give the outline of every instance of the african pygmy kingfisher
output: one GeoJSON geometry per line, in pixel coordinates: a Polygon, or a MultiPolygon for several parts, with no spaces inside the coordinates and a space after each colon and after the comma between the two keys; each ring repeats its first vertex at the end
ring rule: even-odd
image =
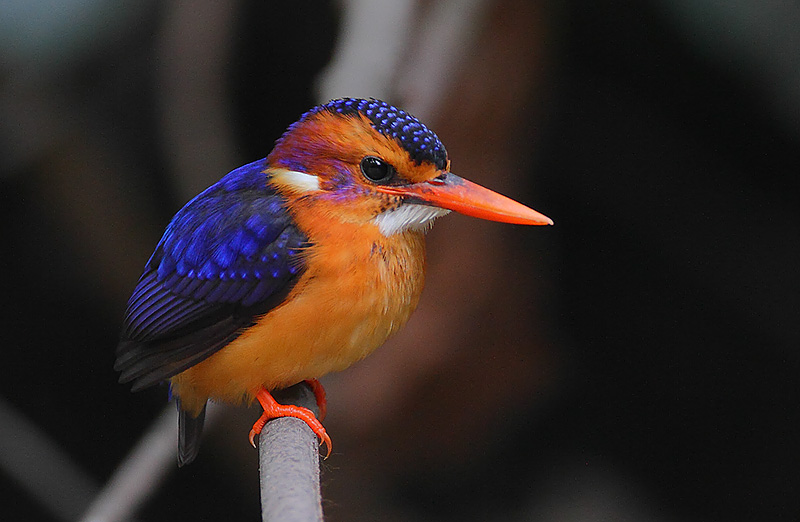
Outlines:
{"type": "Polygon", "coordinates": [[[549,218],[523,205],[450,173],[448,154],[436,135],[412,115],[380,100],[344,98],[315,107],[290,126],[267,157],[234,170],[186,204],[171,220],[129,299],[115,365],[122,383],[132,381],[134,391],[168,380],[179,409],[179,465],[190,463],[196,457],[208,399],[232,403],[259,401],[265,411],[250,431],[251,444],[268,419],[286,416],[301,417],[331,450],[331,441],[319,420],[308,409],[276,403],[269,392],[307,380],[313,387],[323,417],[326,398],[317,377],[343,369],[371,353],[404,324],[418,303],[424,280],[424,233],[436,218],[454,211],[470,216],[507,223],[536,225],[553,224],[549,218]]]}

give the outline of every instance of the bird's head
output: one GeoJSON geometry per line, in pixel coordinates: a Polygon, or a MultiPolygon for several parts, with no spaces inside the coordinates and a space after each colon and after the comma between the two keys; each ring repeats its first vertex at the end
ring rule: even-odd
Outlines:
{"type": "Polygon", "coordinates": [[[553,224],[549,218],[513,200],[452,174],[446,150],[436,135],[413,116],[382,101],[346,98],[335,100],[313,108],[287,130],[268,157],[272,183],[288,199],[290,206],[313,208],[315,213],[355,224],[373,223],[386,236],[410,229],[425,230],[435,218],[453,211],[484,219],[509,223],[538,225],[553,224]]]}

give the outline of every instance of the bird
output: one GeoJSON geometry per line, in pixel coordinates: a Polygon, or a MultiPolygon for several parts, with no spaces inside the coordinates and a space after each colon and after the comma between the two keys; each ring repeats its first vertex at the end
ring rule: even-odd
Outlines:
{"type": "Polygon", "coordinates": [[[319,377],[342,370],[371,353],[407,322],[421,297],[425,268],[425,233],[436,219],[452,211],[486,220],[525,225],[553,225],[553,221],[537,211],[452,173],[448,153],[436,134],[410,113],[378,99],[341,98],[313,107],[287,128],[267,157],[235,169],[188,202],[172,217],[128,300],[114,367],[121,383],[131,383],[133,392],[167,381],[178,408],[178,465],[190,464],[197,456],[208,401],[238,404],[258,401],[264,410],[248,435],[251,445],[269,419],[290,416],[305,421],[331,453],[331,440],[321,422],[328,405],[319,377]],[[320,409],[319,419],[307,408],[277,403],[270,393],[305,381],[311,386],[320,409]]]}

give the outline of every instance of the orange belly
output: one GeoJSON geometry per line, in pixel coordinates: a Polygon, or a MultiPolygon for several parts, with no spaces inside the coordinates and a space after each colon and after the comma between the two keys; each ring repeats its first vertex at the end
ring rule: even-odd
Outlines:
{"type": "Polygon", "coordinates": [[[180,397],[184,409],[198,413],[208,399],[234,403],[251,400],[262,387],[271,390],[286,387],[306,379],[317,378],[329,372],[341,370],[368,355],[404,324],[417,305],[424,281],[424,244],[421,232],[409,231],[386,238],[377,233],[350,235],[345,247],[329,242],[317,243],[306,252],[307,269],[284,303],[269,312],[222,350],[171,379],[173,393],[180,397]]]}

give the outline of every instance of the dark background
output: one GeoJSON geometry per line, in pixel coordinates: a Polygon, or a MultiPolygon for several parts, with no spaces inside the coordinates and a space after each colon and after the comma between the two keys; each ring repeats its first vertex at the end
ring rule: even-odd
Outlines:
{"type": "MultiPolygon", "coordinates": [[[[498,299],[469,321],[518,325],[516,358],[547,361],[546,377],[532,395],[515,383],[537,381],[540,373],[488,374],[480,359],[495,360],[491,353],[451,350],[454,356],[408,389],[403,403],[424,406],[397,411],[390,436],[375,426],[358,431],[334,415],[328,428],[345,449],[324,464],[325,509],[331,520],[796,520],[800,515],[797,387],[800,311],[800,83],[797,78],[799,8],[769,5],[755,12],[714,3],[604,2],[538,2],[537,23],[501,53],[520,53],[526,37],[543,65],[534,90],[526,83],[514,99],[524,115],[514,128],[514,157],[502,174],[514,179],[508,192],[556,220],[550,229],[490,228],[517,254],[504,258],[500,278],[532,278],[537,294],[498,299]],[[442,414],[456,434],[472,429],[471,402],[487,395],[499,389],[489,434],[454,448],[436,438],[436,401],[463,412],[442,414]],[[539,333],[525,345],[531,323],[539,333]]],[[[6,37],[0,80],[3,113],[0,185],[1,274],[0,396],[47,435],[101,486],[167,400],[165,389],[131,395],[110,368],[126,300],[169,218],[189,197],[179,179],[165,121],[163,34],[170,32],[169,8],[149,3],[104,20],[95,42],[75,50],[58,39],[25,54],[26,33],[6,37]]],[[[200,184],[266,154],[283,129],[317,101],[313,82],[334,51],[341,12],[333,5],[298,2],[279,7],[241,1],[225,57],[223,89],[219,96],[231,123],[234,162],[212,172],[197,172],[200,184]]],[[[240,430],[228,440],[213,431],[197,462],[172,474],[138,516],[139,520],[258,520],[255,459],[240,430]]],[[[458,133],[460,100],[456,86],[432,122],[457,165],[459,147],[496,148],[480,123],[458,133]]],[[[0,494],[23,520],[54,519],[10,473],[0,471],[0,494]]],[[[485,11],[485,38],[502,38],[504,14],[520,6],[514,2],[485,11]]],[[[432,271],[447,254],[447,225],[431,237],[432,271]]],[[[488,120],[503,114],[488,97],[470,109],[488,120]]],[[[492,256],[479,243],[456,255],[492,256]]],[[[415,325],[392,347],[415,343],[415,325]]],[[[331,391],[331,409],[353,410],[331,391]]],[[[461,302],[450,302],[447,308],[458,316],[461,302]]],[[[462,280],[462,285],[480,287],[482,280],[462,280]]],[[[431,272],[432,286],[445,279],[431,272]]],[[[357,370],[338,379],[358,379],[357,370]]]]}

